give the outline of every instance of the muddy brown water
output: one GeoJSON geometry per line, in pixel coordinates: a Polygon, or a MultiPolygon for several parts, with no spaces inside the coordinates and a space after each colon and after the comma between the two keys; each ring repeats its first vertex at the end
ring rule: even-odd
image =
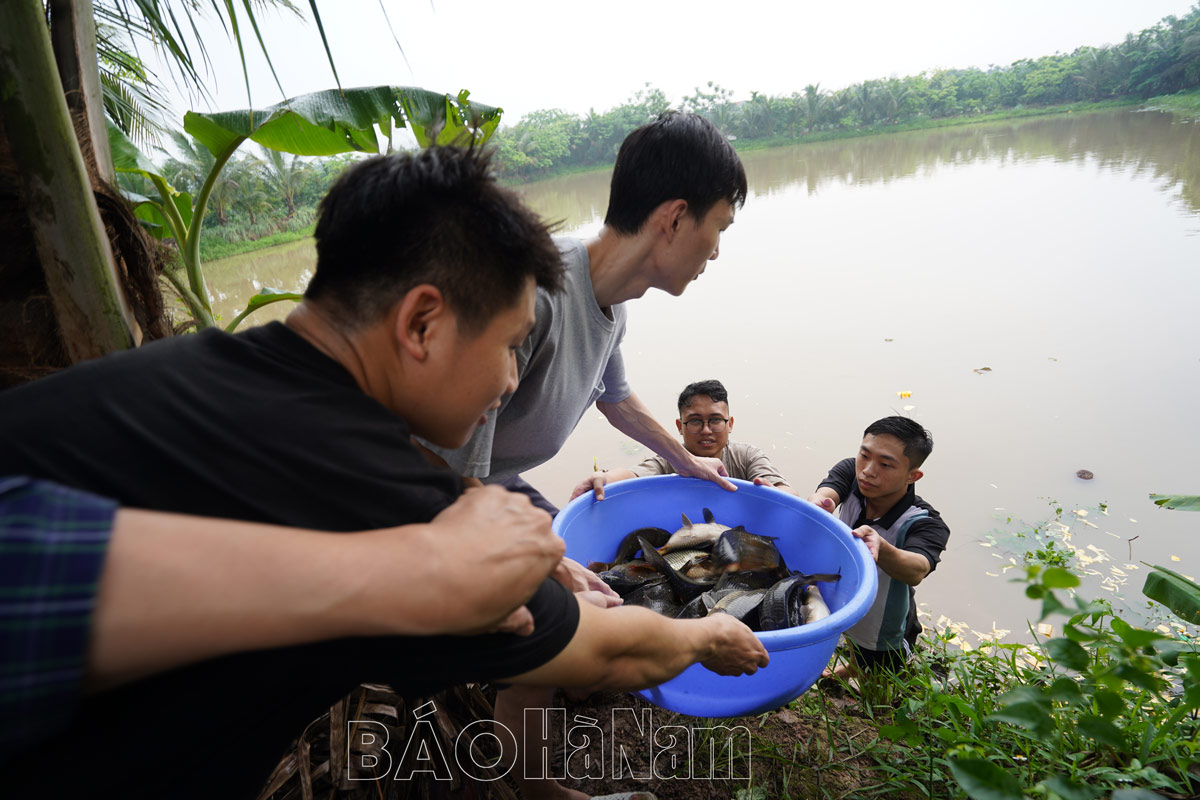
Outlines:
{"type": "MultiPolygon", "coordinates": [[[[680,299],[654,292],[632,303],[624,354],[631,385],[671,430],[676,395],[687,382],[716,376],[730,389],[735,438],[762,446],[795,486],[813,488],[837,459],[854,454],[865,424],[892,413],[909,414],[931,430],[936,444],[917,491],[941,511],[953,534],[941,565],[918,590],[918,600],[931,612],[985,633],[995,627],[1020,637],[1035,607],[1009,579],[1030,539],[1017,539],[1020,519],[1032,524],[1054,519],[1056,505],[1092,575],[1086,592],[1140,608],[1146,561],[1200,578],[1200,515],[1160,510],[1147,499],[1148,492],[1200,493],[1200,124],[1166,114],[1117,110],[777,148],[744,154],[751,196],[722,242],[720,257],[680,299]]],[[[213,263],[207,274],[226,320],[262,285],[299,291],[310,277],[315,255],[309,241],[213,263]]],[[[604,468],[631,464],[647,454],[591,410],[558,456],[526,477],[561,505],[595,460],[604,468]]],[[[599,228],[607,197],[607,171],[543,181],[522,188],[530,205],[580,236],[599,228]]],[[[282,303],[257,320],[283,316],[282,303]]]]}

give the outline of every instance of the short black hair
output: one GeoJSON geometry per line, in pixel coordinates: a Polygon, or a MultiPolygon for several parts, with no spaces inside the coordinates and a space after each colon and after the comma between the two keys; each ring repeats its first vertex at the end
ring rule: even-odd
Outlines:
{"type": "Polygon", "coordinates": [[[563,287],[562,261],[546,223],[525,206],[517,194],[497,184],[486,152],[471,148],[435,147],[418,151],[371,158],[346,169],[321,202],[315,232],[318,260],[304,297],[336,306],[337,322],[352,330],[375,323],[413,287],[426,283],[438,287],[466,334],[479,333],[498,312],[514,306],[531,276],[538,286],[555,292],[563,287]]]}
{"type": "Polygon", "coordinates": [[[689,384],[681,393],[678,400],[678,409],[681,413],[694,397],[702,395],[707,396],[714,402],[723,402],[728,403],[728,397],[726,389],[719,380],[712,379],[689,384]]]}
{"type": "Polygon", "coordinates": [[[905,457],[909,460],[910,469],[919,468],[931,453],[933,448],[933,440],[931,434],[918,423],[906,417],[898,416],[891,416],[876,421],[866,428],[863,435],[891,435],[902,443],[905,457]]]}
{"type": "Polygon", "coordinates": [[[653,210],[665,202],[681,198],[687,202],[689,216],[701,220],[719,200],[726,199],[736,209],[744,204],[748,193],[745,171],[737,154],[727,139],[710,122],[696,114],[667,111],[654,121],[631,132],[621,144],[613,170],[608,207],[604,223],[618,233],[632,235],[640,231],[653,210]]]}

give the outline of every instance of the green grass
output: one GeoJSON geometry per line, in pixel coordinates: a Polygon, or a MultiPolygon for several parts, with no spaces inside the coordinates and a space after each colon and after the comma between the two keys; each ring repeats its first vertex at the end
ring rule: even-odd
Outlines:
{"type": "Polygon", "coordinates": [[[1194,114],[1200,114],[1200,87],[1189,91],[1168,95],[1155,96],[1146,101],[1144,105],[1149,108],[1156,108],[1179,112],[1194,114]]]}
{"type": "Polygon", "coordinates": [[[926,130],[1055,115],[1089,113],[1111,110],[1117,108],[1130,108],[1139,105],[1139,100],[1121,99],[1089,103],[1077,103],[1040,107],[1020,107],[991,113],[920,119],[896,124],[873,125],[860,128],[812,132],[798,137],[784,136],[762,139],[736,140],[732,143],[737,151],[750,151],[788,145],[857,138],[903,132],[926,130]]]}
{"type": "Polygon", "coordinates": [[[202,235],[200,246],[200,254],[202,261],[211,261],[308,238],[313,235],[315,224],[311,224],[301,229],[292,231],[283,231],[257,239],[250,240],[226,241],[214,238],[205,239],[202,235]]]}

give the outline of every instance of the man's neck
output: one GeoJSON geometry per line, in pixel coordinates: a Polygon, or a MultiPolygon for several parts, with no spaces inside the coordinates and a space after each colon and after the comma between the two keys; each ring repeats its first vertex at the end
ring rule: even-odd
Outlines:
{"type": "Polygon", "coordinates": [[[338,363],[348,371],[363,392],[371,395],[368,367],[356,340],[343,332],[341,328],[332,322],[326,312],[318,305],[306,300],[297,305],[284,320],[287,326],[317,349],[338,363]]]}
{"type": "Polygon", "coordinates": [[[864,512],[868,520],[876,520],[881,518],[891,511],[894,506],[904,498],[907,493],[907,485],[903,491],[882,497],[878,498],[863,498],[866,500],[864,512]]]}
{"type": "Polygon", "coordinates": [[[619,233],[604,225],[595,237],[585,242],[589,260],[589,271],[595,297],[599,306],[604,309],[616,304],[640,297],[652,286],[651,273],[653,246],[653,237],[637,234],[630,236],[619,233]]]}

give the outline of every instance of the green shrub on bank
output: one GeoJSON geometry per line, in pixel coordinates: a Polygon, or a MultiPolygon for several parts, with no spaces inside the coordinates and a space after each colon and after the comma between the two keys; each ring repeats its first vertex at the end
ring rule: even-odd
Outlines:
{"type": "Polygon", "coordinates": [[[1180,112],[1200,114],[1200,88],[1189,91],[1153,97],[1146,101],[1145,105],[1148,107],[1180,112]]]}
{"type": "MultiPolygon", "coordinates": [[[[1030,562],[1021,567],[1026,596],[1041,603],[1040,623],[1053,619],[1056,630],[1039,624],[1031,644],[990,642],[960,649],[955,632],[937,634],[929,648],[920,648],[906,672],[868,677],[856,690],[858,697],[839,712],[823,691],[813,690],[797,700],[792,707],[824,729],[828,756],[804,765],[808,773],[824,773],[826,781],[853,773],[860,778],[849,794],[834,792],[832,796],[875,797],[969,797],[975,800],[1068,800],[1182,798],[1200,797],[1200,630],[1186,623],[1200,618],[1200,586],[1180,575],[1154,566],[1142,591],[1147,597],[1166,602],[1182,620],[1150,630],[1128,623],[1105,601],[1088,601],[1076,595],[1080,579],[1067,569],[1030,562]],[[869,727],[846,723],[862,715],[869,727]]],[[[754,757],[785,761],[796,757],[770,744],[760,745],[754,757]]],[[[1170,508],[1200,507],[1200,498],[1169,497],[1160,502],[1170,508]]],[[[1026,562],[1043,560],[1032,551],[1026,562]]]]}
{"type": "Polygon", "coordinates": [[[311,222],[295,230],[285,230],[256,239],[226,240],[206,240],[201,243],[200,251],[202,259],[206,262],[225,258],[274,246],[301,240],[313,236],[315,224],[311,222]]]}
{"type": "Polygon", "coordinates": [[[223,225],[209,225],[205,231],[205,236],[200,243],[200,255],[202,260],[207,261],[223,258],[301,239],[311,236],[315,227],[316,213],[315,204],[297,208],[292,218],[275,219],[262,217],[252,223],[247,218],[234,218],[223,225]]]}

